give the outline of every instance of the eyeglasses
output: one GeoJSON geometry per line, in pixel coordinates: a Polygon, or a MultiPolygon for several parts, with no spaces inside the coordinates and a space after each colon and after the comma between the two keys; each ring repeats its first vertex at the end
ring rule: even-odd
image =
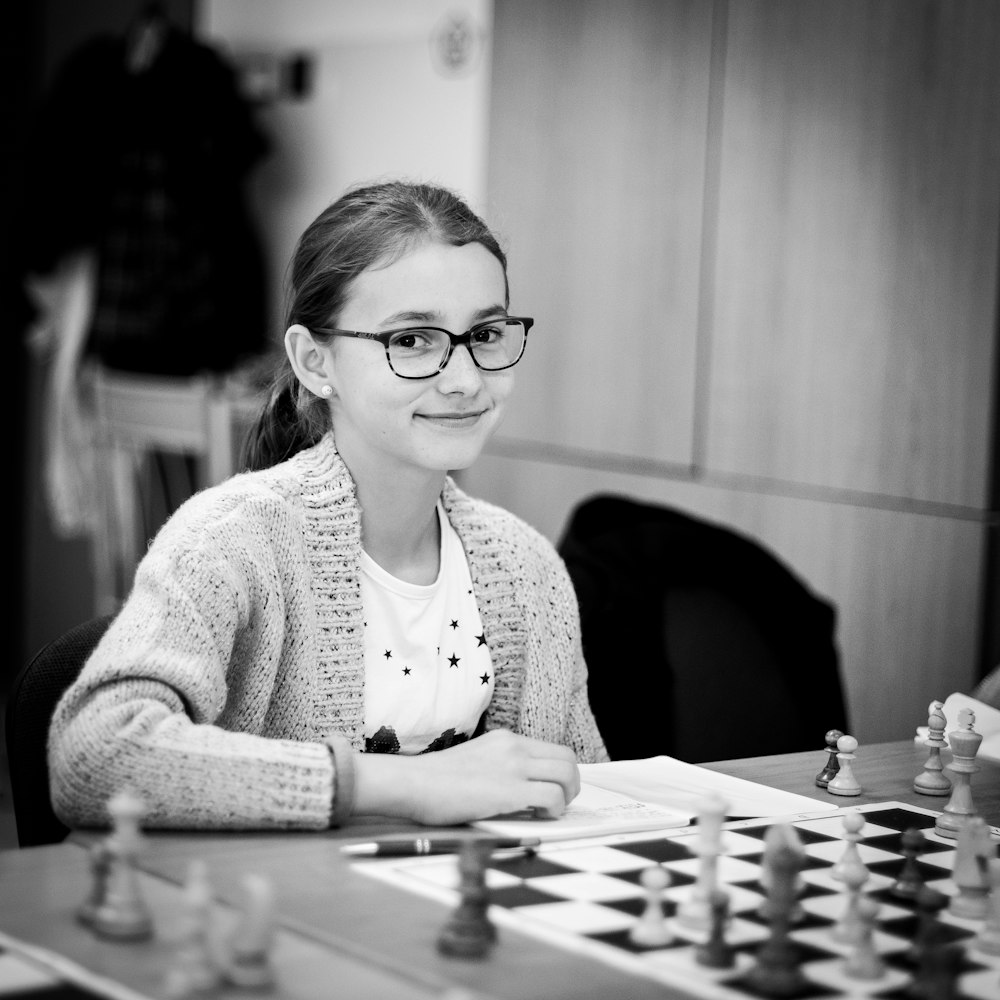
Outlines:
{"type": "Polygon", "coordinates": [[[467,347],[476,366],[484,371],[498,371],[512,367],[520,360],[525,350],[527,334],[534,322],[532,317],[501,317],[477,324],[462,334],[454,334],[442,328],[430,327],[415,327],[378,333],[312,327],[313,333],[331,336],[351,337],[376,341],[384,346],[390,368],[399,378],[413,379],[430,378],[446,368],[456,346],[463,344],[467,347]]]}

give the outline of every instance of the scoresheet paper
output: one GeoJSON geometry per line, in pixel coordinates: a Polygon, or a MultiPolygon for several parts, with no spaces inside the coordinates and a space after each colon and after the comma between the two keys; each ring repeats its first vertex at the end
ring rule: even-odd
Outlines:
{"type": "Polygon", "coordinates": [[[837,806],[829,802],[778,790],[743,779],[722,774],[666,756],[645,759],[580,765],[582,787],[579,795],[558,819],[545,819],[522,813],[476,822],[476,827],[501,836],[530,837],[553,840],[686,826],[697,817],[703,801],[712,793],[726,802],[726,814],[730,819],[807,813],[828,812],[837,806]]]}

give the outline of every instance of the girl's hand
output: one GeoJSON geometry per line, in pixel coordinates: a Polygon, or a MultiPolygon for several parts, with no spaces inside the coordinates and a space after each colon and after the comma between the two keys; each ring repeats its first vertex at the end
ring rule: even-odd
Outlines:
{"type": "Polygon", "coordinates": [[[353,813],[360,815],[382,815],[408,818],[427,825],[451,825],[532,808],[544,816],[557,817],[578,793],[581,783],[574,753],[564,746],[536,740],[504,730],[494,730],[445,750],[413,756],[360,753],[356,759],[356,789],[353,813]]]}

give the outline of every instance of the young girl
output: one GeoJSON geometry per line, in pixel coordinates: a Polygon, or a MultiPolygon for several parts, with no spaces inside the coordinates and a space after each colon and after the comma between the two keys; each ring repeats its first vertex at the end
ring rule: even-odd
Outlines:
{"type": "Polygon", "coordinates": [[[304,232],[293,259],[285,364],[249,442],[249,471],[190,498],[162,528],[140,565],[126,603],[55,713],[48,743],[53,802],[60,819],[72,826],[105,824],[107,800],[125,784],[139,790],[148,806],[146,825],[199,828],[324,828],[354,814],[380,814],[432,824],[460,823],[529,807],[557,816],[580,788],[577,762],[607,759],[588,704],[575,595],[561,561],[547,541],[513,515],[461,493],[447,473],[473,463],[502,417],[532,319],[509,316],[505,254],[483,222],[451,193],[431,186],[391,182],[348,192],[304,232]]]}

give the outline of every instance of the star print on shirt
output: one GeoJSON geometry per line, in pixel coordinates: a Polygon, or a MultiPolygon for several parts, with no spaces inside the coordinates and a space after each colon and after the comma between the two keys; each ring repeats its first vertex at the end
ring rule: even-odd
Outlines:
{"type": "Polygon", "coordinates": [[[476,635],[476,639],[478,640],[478,646],[483,646],[487,644],[486,641],[485,634],[476,635]]]}
{"type": "Polygon", "coordinates": [[[460,661],[460,657],[459,657],[454,654],[448,658],[450,666],[456,667],[460,661]]]}
{"type": "Polygon", "coordinates": [[[411,674],[411,668],[408,666],[404,666],[402,669],[402,673],[407,676],[411,674]]]}
{"type": "Polygon", "coordinates": [[[487,685],[491,676],[487,673],[482,674],[484,675],[480,675],[480,679],[483,685],[487,685]]]}
{"type": "Polygon", "coordinates": [[[391,658],[392,654],[390,650],[385,650],[384,654],[383,654],[386,659],[387,660],[391,658]]]}
{"type": "Polygon", "coordinates": [[[459,624],[457,620],[451,620],[450,625],[450,626],[453,630],[458,628],[459,624]]]}

